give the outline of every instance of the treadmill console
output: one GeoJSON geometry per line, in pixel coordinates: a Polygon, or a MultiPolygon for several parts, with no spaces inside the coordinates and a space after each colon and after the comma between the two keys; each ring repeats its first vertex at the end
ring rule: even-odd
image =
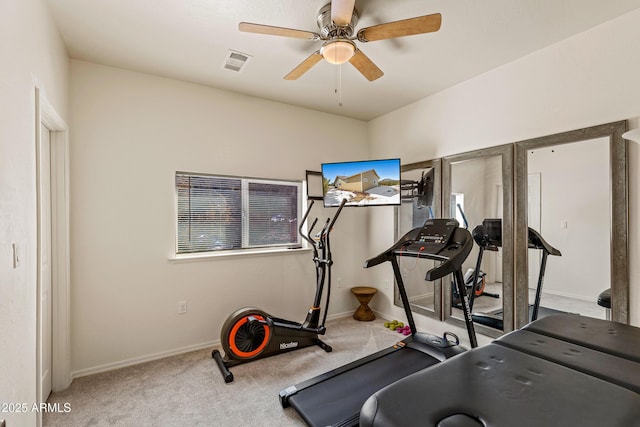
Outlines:
{"type": "Polygon", "coordinates": [[[428,219],[418,233],[413,241],[407,241],[403,251],[422,252],[433,254],[438,253],[447,247],[452,238],[455,231],[459,225],[458,221],[454,219],[428,219]]]}
{"type": "MultiPolygon", "coordinates": [[[[369,259],[364,263],[364,267],[368,268],[393,259],[397,257],[414,257],[430,259],[443,262],[450,265],[442,265],[433,270],[441,270],[443,275],[453,272],[466,257],[473,243],[470,233],[466,230],[460,228],[457,219],[428,219],[422,227],[415,228],[407,233],[394,244],[391,248],[375,257],[369,259]]],[[[432,277],[426,280],[434,280],[432,277]]]]}

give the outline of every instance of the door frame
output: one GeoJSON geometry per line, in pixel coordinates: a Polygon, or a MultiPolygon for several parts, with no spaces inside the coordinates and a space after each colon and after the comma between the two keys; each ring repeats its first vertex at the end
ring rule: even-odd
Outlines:
{"type": "MultiPolygon", "coordinates": [[[[50,129],[51,178],[51,259],[52,281],[51,285],[52,321],[52,391],[65,390],[71,384],[70,355],[70,266],[69,179],[69,127],[49,102],[41,89],[35,86],[36,182],[37,230],[37,277],[40,278],[40,219],[42,214],[40,204],[40,166],[41,123],[50,129]]],[[[36,282],[36,384],[37,399],[40,399],[41,392],[40,377],[40,341],[42,332],[40,326],[40,285],[39,278],[36,282]]],[[[42,423],[39,416],[38,424],[42,423]]]]}

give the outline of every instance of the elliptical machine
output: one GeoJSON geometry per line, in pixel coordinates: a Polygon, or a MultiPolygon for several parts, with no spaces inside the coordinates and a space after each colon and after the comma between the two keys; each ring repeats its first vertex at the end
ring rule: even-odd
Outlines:
{"type": "Polygon", "coordinates": [[[316,269],[316,290],[314,300],[303,323],[275,317],[255,307],[246,307],[237,310],[226,319],[221,330],[221,343],[225,357],[216,348],[212,352],[212,356],[216,361],[226,383],[233,382],[233,375],[228,368],[239,364],[310,346],[317,345],[327,352],[332,352],[332,347],[319,339],[317,335],[324,335],[326,331],[325,324],[330,299],[332,255],[330,245],[330,233],[347,200],[343,199],[332,219],[328,217],[320,232],[314,237],[312,233],[318,219],[314,220],[307,233],[303,233],[303,227],[314,204],[312,200],[298,228],[299,234],[313,247],[313,259],[316,269]],[[320,307],[326,280],[327,294],[322,321],[320,321],[321,311],[320,307]]]}

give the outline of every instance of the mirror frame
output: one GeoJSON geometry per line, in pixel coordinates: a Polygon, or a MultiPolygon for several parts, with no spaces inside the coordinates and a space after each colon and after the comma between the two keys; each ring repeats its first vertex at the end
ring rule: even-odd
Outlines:
{"type": "MultiPolygon", "coordinates": [[[[417,169],[434,168],[434,178],[433,201],[434,199],[433,213],[436,218],[441,217],[442,181],[442,162],[440,158],[430,160],[401,165],[401,174],[410,171],[417,169]]],[[[443,320],[442,299],[442,280],[439,279],[434,282],[434,310],[431,310],[411,305],[411,311],[439,320],[443,320]]],[[[394,241],[397,241],[401,237],[399,227],[399,208],[394,210],[395,222],[394,241]]],[[[394,305],[403,308],[397,285],[394,288],[394,305]]]]}
{"type": "MultiPolygon", "coordinates": [[[[451,168],[454,163],[470,160],[482,159],[488,157],[501,156],[502,164],[503,197],[502,234],[503,245],[502,249],[503,305],[503,330],[499,330],[475,323],[476,332],[495,338],[514,329],[514,234],[514,189],[513,185],[514,171],[514,147],[511,143],[449,156],[443,158],[442,198],[441,205],[447,204],[451,194],[452,184],[451,168]]],[[[451,282],[442,285],[443,295],[443,320],[459,326],[465,327],[465,320],[454,317],[450,314],[452,305],[451,296],[451,282]]]]}
{"type": "Polygon", "coordinates": [[[522,141],[515,143],[515,155],[516,171],[515,180],[516,208],[515,239],[516,261],[516,327],[521,327],[528,323],[528,260],[527,252],[528,208],[527,180],[528,172],[527,154],[529,150],[605,137],[609,137],[610,167],[609,171],[610,199],[610,230],[611,294],[611,320],[629,324],[629,300],[628,227],[628,179],[627,142],[621,136],[627,129],[627,120],[610,123],[522,141]]]}

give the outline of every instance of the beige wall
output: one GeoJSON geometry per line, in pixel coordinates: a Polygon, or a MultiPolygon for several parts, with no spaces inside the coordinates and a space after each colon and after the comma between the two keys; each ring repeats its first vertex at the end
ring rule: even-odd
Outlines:
{"type": "MultiPolygon", "coordinates": [[[[37,232],[36,228],[35,87],[39,88],[62,118],[67,119],[68,58],[62,42],[41,0],[0,1],[0,55],[2,62],[0,69],[0,340],[2,347],[0,356],[0,402],[26,402],[30,404],[36,401],[35,353],[36,349],[36,266],[37,232]],[[12,243],[16,243],[21,260],[17,268],[12,267],[12,243]]],[[[35,425],[36,413],[1,413],[0,419],[5,419],[10,427],[35,425]]]]}
{"type": "MultiPolygon", "coordinates": [[[[634,42],[640,38],[640,11],[636,11],[368,123],[352,120],[209,88],[72,60],[69,88],[69,60],[42,0],[0,2],[0,52],[5,60],[0,70],[0,245],[0,338],[5,345],[0,353],[0,402],[35,402],[36,219],[35,190],[35,86],[40,88],[71,129],[72,369],[76,374],[90,373],[217,341],[223,319],[236,307],[251,304],[285,317],[303,319],[313,293],[313,266],[308,252],[276,256],[239,257],[193,262],[171,262],[174,239],[173,172],[180,170],[303,180],[305,168],[317,170],[320,163],[347,159],[402,157],[404,164],[627,118],[633,127],[640,127],[640,56],[634,42]],[[17,243],[22,261],[17,270],[11,267],[11,243],[17,243]],[[328,138],[316,129],[338,129],[340,138],[328,138]],[[176,314],[179,300],[188,301],[188,314],[176,314]]],[[[347,288],[358,283],[378,286],[382,291],[373,301],[374,307],[391,317],[402,318],[402,313],[392,305],[392,269],[381,266],[367,271],[360,268],[364,259],[387,248],[393,241],[393,207],[380,207],[370,210],[346,209],[334,232],[335,276],[345,287],[334,289],[331,315],[349,312],[356,305],[347,288]]],[[[630,146],[631,315],[633,324],[640,324],[640,240],[638,233],[639,148],[634,142],[630,146]]],[[[36,415],[3,414],[10,426],[33,425],[36,415]]],[[[435,333],[452,328],[418,316],[419,326],[435,333]]],[[[335,210],[318,211],[321,220],[335,210]]]]}
{"type": "MultiPolygon", "coordinates": [[[[636,48],[640,36],[640,9],[571,38],[372,121],[368,128],[372,156],[379,157],[401,156],[403,163],[410,163],[477,149],[640,116],[640,51],[636,48]],[[387,143],[392,140],[396,143],[392,147],[387,143]]],[[[640,258],[638,228],[638,144],[630,143],[630,210],[631,322],[640,325],[640,258]]],[[[401,312],[392,305],[392,291],[389,286],[375,301],[374,307],[391,316],[401,316],[401,312]]],[[[393,233],[390,227],[387,233],[372,233],[371,254],[383,250],[392,243],[393,233]]],[[[393,211],[380,209],[372,211],[371,228],[379,230],[381,225],[393,220],[393,211]]],[[[391,276],[390,270],[378,269],[370,272],[370,283],[382,286],[391,276]]],[[[426,329],[437,332],[450,327],[418,316],[420,324],[426,329]]],[[[637,119],[630,124],[638,128],[637,119]]]]}
{"type": "MultiPolygon", "coordinates": [[[[223,321],[234,309],[249,305],[257,306],[274,315],[302,321],[311,304],[315,285],[315,273],[311,252],[212,259],[190,262],[171,261],[175,248],[174,173],[181,171],[303,180],[306,170],[319,170],[320,163],[367,156],[366,123],[188,83],[72,60],[70,97],[71,122],[72,274],[72,370],[76,376],[202,345],[218,340],[223,321]],[[187,301],[188,314],[177,315],[177,301],[187,301]],[[333,128],[332,138],[317,130],[333,128]]],[[[363,256],[350,248],[366,234],[366,211],[346,208],[335,227],[332,245],[334,256],[334,287],[339,277],[345,288],[334,288],[330,315],[353,310],[356,302],[347,289],[358,283],[363,256]]],[[[318,210],[314,214],[322,221],[336,209],[318,210]]]]}

